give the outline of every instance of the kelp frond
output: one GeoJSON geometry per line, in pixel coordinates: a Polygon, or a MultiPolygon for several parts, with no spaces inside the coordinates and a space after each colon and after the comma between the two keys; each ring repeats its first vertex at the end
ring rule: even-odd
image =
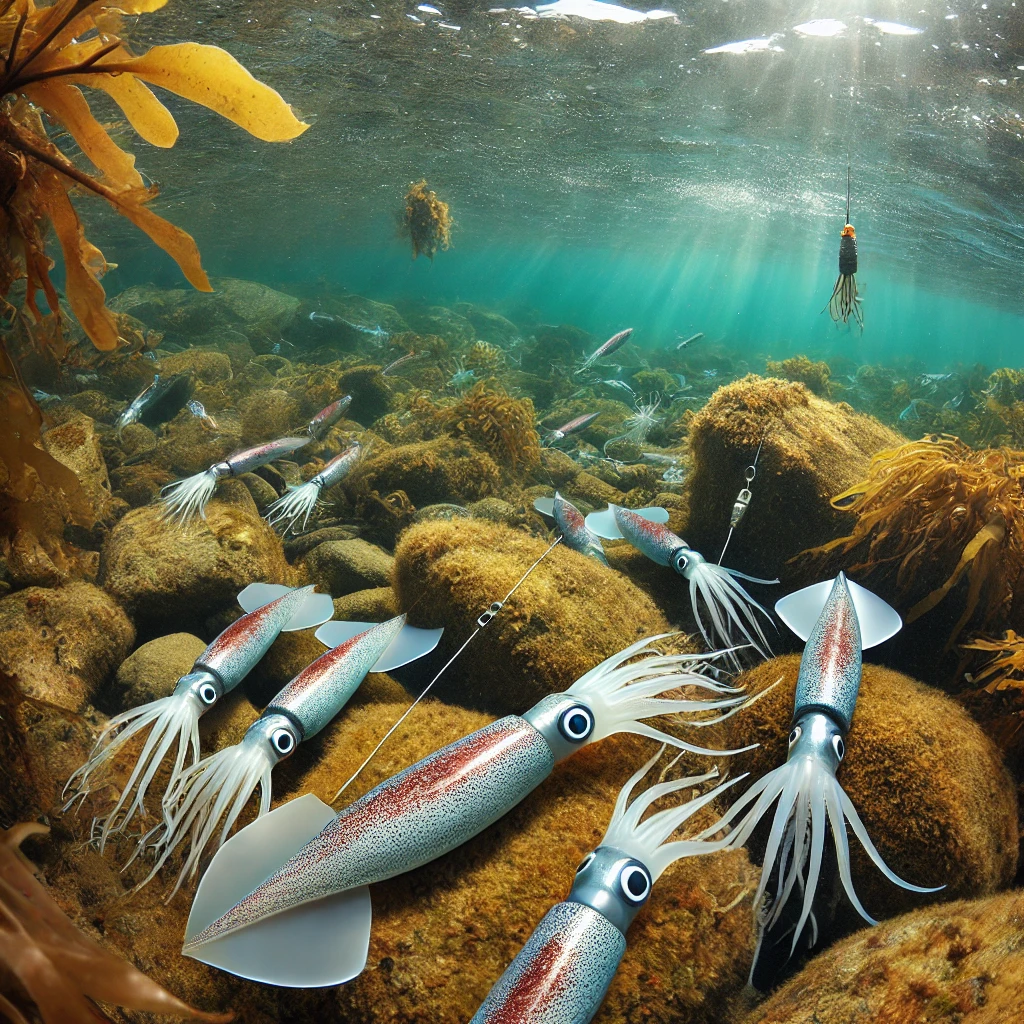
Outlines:
{"type": "Polygon", "coordinates": [[[966,649],[990,652],[995,655],[981,670],[973,675],[972,682],[989,694],[1014,689],[1024,694],[1024,638],[1012,630],[1007,630],[1001,640],[978,637],[962,646],[966,649]]]}
{"type": "Polygon", "coordinates": [[[264,141],[287,141],[307,129],[276,91],[254,79],[233,57],[219,47],[190,43],[156,46],[140,56],[132,54],[120,35],[123,16],[150,13],[163,7],[168,0],[95,0],[59,0],[41,7],[32,0],[0,0],[0,294],[6,295],[14,280],[26,278],[26,307],[37,320],[43,319],[36,300],[41,290],[52,312],[59,312],[58,297],[49,277],[53,264],[44,251],[46,228],[52,226],[65,259],[67,301],[96,348],[112,352],[119,344],[118,324],[106,305],[100,279],[108,268],[100,250],[88,241],[68,194],[76,188],[105,199],[175,260],[190,283],[200,290],[211,290],[193,238],[147,208],[158,189],[146,186],[131,154],[124,152],[93,115],[81,87],[107,92],[142,139],[161,148],[173,146],[179,133],[173,117],[149,87],[155,85],[216,111],[264,141]],[[96,172],[83,170],[58,148],[47,132],[42,115],[69,134],[96,172]]]}
{"type": "Polygon", "coordinates": [[[540,463],[540,448],[539,435],[534,427],[535,415],[531,399],[516,399],[486,381],[481,381],[461,397],[458,403],[448,408],[445,425],[449,433],[457,437],[464,436],[486,450],[503,466],[507,466],[514,472],[534,467],[540,463]]]}
{"type": "Polygon", "coordinates": [[[858,518],[852,534],[803,553],[797,558],[838,564],[865,581],[884,576],[894,588],[896,599],[911,605],[905,619],[912,621],[937,606],[963,578],[968,581],[965,605],[948,641],[947,651],[969,622],[979,630],[989,630],[1001,623],[1013,599],[1013,588],[1024,569],[1024,499],[1020,485],[1024,469],[1024,452],[1007,449],[973,450],[954,436],[929,437],[874,456],[866,479],[833,498],[832,507],[853,512],[858,518]],[[854,562],[845,558],[856,551],[854,562]]]}
{"type": "Polygon", "coordinates": [[[427,183],[425,179],[411,185],[405,197],[404,230],[411,240],[414,259],[423,253],[432,261],[438,250],[449,248],[453,222],[448,204],[438,198],[436,192],[427,189],[427,183]]]}

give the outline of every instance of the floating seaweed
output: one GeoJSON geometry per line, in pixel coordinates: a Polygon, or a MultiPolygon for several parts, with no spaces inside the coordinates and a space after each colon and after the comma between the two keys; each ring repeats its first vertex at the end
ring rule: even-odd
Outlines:
{"type": "MultiPolygon", "coordinates": [[[[49,829],[34,823],[24,823],[0,832],[0,967],[13,974],[37,1009],[43,1024],[92,1024],[106,1018],[98,1013],[93,1000],[148,1012],[218,1024],[232,1020],[234,1013],[207,1013],[187,1005],[123,959],[113,955],[75,927],[36,878],[32,866],[18,847],[30,835],[47,833],[49,829]]],[[[0,1016],[18,1024],[27,1024],[28,1019],[12,1001],[0,993],[0,1016]]]]}
{"type": "Polygon", "coordinates": [[[981,631],[1001,625],[1013,601],[1013,588],[1024,569],[1024,498],[1020,483],[1024,470],[1024,452],[1004,448],[974,450],[953,436],[931,437],[879,453],[872,459],[866,479],[833,498],[832,507],[853,512],[859,517],[852,533],[796,556],[802,559],[829,559],[858,551],[860,558],[846,570],[872,580],[884,574],[892,576],[897,598],[912,605],[905,616],[909,623],[936,607],[964,577],[968,582],[965,605],[948,639],[947,652],[970,622],[981,631]]]}
{"type": "Polygon", "coordinates": [[[403,229],[410,237],[414,259],[423,253],[432,261],[438,250],[447,250],[450,246],[450,237],[453,223],[448,204],[439,199],[433,190],[427,190],[427,183],[425,179],[411,185],[406,193],[403,229]]]}
{"type": "Polygon", "coordinates": [[[67,302],[96,348],[110,352],[119,346],[118,322],[106,306],[100,279],[109,267],[99,249],[87,240],[69,194],[76,187],[107,200],[117,212],[129,219],[177,262],[188,281],[199,290],[212,291],[193,238],[153,212],[147,205],[157,194],[156,186],[146,186],[131,154],[124,152],[94,116],[80,86],[107,92],[142,139],[164,149],[174,145],[179,131],[173,117],[148,86],[155,85],[217,111],[265,142],[292,140],[309,126],[299,121],[278,93],[257,81],[232,57],[219,47],[190,43],[156,46],[140,56],[133,55],[120,35],[124,17],[152,12],[164,6],[167,0],[120,0],[116,9],[101,0],[59,0],[45,7],[21,0],[0,1],[0,46],[6,53],[0,85],[0,295],[6,295],[15,280],[26,279],[25,305],[37,322],[44,320],[36,298],[41,290],[52,313],[59,313],[60,304],[49,274],[52,265],[45,251],[46,226],[51,224],[64,256],[67,302]],[[42,115],[65,128],[98,173],[84,171],[62,152],[48,134],[42,115]]]}

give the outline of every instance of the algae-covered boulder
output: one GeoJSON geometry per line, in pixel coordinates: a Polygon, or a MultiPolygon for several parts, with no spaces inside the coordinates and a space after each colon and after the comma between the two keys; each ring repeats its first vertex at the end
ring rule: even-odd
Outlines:
{"type": "Polygon", "coordinates": [[[959,1024],[1004,1024],[1019,1019],[1024,988],[1024,946],[1021,942],[1021,923],[1024,918],[1024,893],[1019,889],[982,899],[929,907],[899,917],[852,936],[823,952],[743,1020],[743,1024],[871,1024],[886,1022],[955,1022],[959,1024]]]}
{"type": "Polygon", "coordinates": [[[500,486],[501,474],[493,458],[468,441],[445,437],[433,440],[395,447],[365,459],[350,477],[353,487],[357,482],[384,495],[402,490],[417,507],[439,503],[468,503],[490,495],[500,486]]]}
{"type": "Polygon", "coordinates": [[[241,440],[244,445],[256,445],[287,436],[297,436],[303,425],[300,423],[299,402],[285,391],[277,387],[253,392],[241,401],[242,425],[241,440]]]}
{"type": "Polygon", "coordinates": [[[50,429],[43,436],[43,443],[48,453],[75,473],[94,509],[98,520],[110,523],[126,508],[126,504],[113,497],[107,468],[93,420],[84,414],[77,413],[50,429]]]}
{"type": "Polygon", "coordinates": [[[192,372],[197,380],[207,384],[216,384],[231,380],[233,371],[229,356],[216,350],[203,348],[192,348],[167,356],[161,360],[161,373],[169,375],[181,372],[192,372]]]}
{"type": "MultiPolygon", "coordinates": [[[[562,691],[598,662],[643,637],[670,631],[669,624],[649,599],[625,578],[589,558],[559,545],[534,570],[503,609],[448,670],[436,688],[440,697],[461,705],[504,713],[521,713],[546,694],[562,691]]],[[[477,618],[495,601],[502,599],[546,549],[546,542],[506,527],[478,520],[427,523],[411,527],[403,534],[395,553],[394,586],[399,608],[409,613],[411,624],[446,629],[440,646],[451,655],[475,628],[477,618]]]]}
{"type": "Polygon", "coordinates": [[[383,586],[358,591],[336,598],[334,602],[334,617],[340,620],[378,622],[382,622],[399,614],[393,589],[389,586],[383,586]]]}
{"type": "Polygon", "coordinates": [[[116,673],[117,698],[120,710],[137,707],[170,694],[178,679],[190,671],[195,661],[207,646],[203,640],[189,633],[175,633],[159,637],[143,644],[123,661],[116,673]]]}
{"type": "Polygon", "coordinates": [[[0,598],[0,672],[13,678],[21,694],[73,712],[82,710],[130,650],[135,638],[133,625],[119,605],[100,589],[88,583],[78,582],[54,589],[31,587],[0,598]]]}
{"type": "MultiPolygon", "coordinates": [[[[936,690],[892,670],[868,664],[864,668],[858,700],[838,780],[852,800],[885,862],[901,877],[920,886],[946,885],[940,893],[914,894],[890,884],[870,862],[857,842],[850,838],[855,888],[869,914],[885,918],[929,902],[988,894],[1012,882],[1019,857],[1015,784],[1001,762],[999,751],[961,707],[936,690]]],[[[759,742],[758,749],[730,758],[731,772],[750,772],[753,781],[785,762],[800,657],[786,654],[741,675],[739,682],[755,693],[779,679],[783,681],[744,712],[729,719],[715,745],[733,747],[759,742]]],[[[847,924],[855,928],[860,920],[844,900],[842,906],[847,924]]]]}
{"type": "MultiPolygon", "coordinates": [[[[366,969],[360,977],[335,990],[336,1018],[351,1024],[423,1024],[466,1024],[546,912],[567,895],[580,859],[599,844],[620,787],[656,748],[649,740],[619,735],[588,746],[557,766],[552,776],[487,830],[447,855],[423,867],[372,887],[374,920],[366,969]]],[[[744,851],[680,860],[659,879],[650,900],[630,929],[628,949],[595,1024],[616,1024],[644,1020],[690,1024],[719,1022],[725,998],[744,984],[753,949],[750,900],[741,896],[756,886],[756,875],[744,851]]],[[[430,700],[422,703],[351,788],[353,798],[435,750],[488,723],[489,717],[430,700]]],[[[354,772],[409,702],[349,707],[331,729],[316,768],[304,776],[300,787],[327,799],[354,772]]],[[[705,770],[705,760],[690,760],[686,770],[705,770]]]]}
{"type": "Polygon", "coordinates": [[[245,512],[241,506],[215,500],[207,508],[207,520],[198,520],[183,528],[165,519],[161,506],[149,506],[129,512],[112,530],[101,552],[101,585],[124,605],[137,624],[165,632],[168,627],[190,628],[219,608],[233,603],[237,594],[252,582],[292,583],[293,573],[285,559],[279,536],[260,518],[245,512]]]}
{"type": "Polygon", "coordinates": [[[390,584],[393,558],[378,547],[360,539],[327,541],[312,549],[303,560],[310,581],[317,584],[319,590],[337,596],[373,587],[385,587],[390,584]]]}
{"type": "Polygon", "coordinates": [[[830,499],[864,476],[872,454],[904,442],[902,437],[870,416],[854,412],[848,404],[825,401],[799,383],[749,375],[716,391],[706,406],[693,418],[689,434],[691,466],[686,486],[691,506],[684,538],[708,557],[724,544],[734,503],[744,483],[744,474],[762,444],[756,476],[750,487],[754,497],[730,544],[728,564],[750,574],[768,578],[793,573],[786,561],[801,551],[849,532],[850,516],[831,507],[830,499]]]}

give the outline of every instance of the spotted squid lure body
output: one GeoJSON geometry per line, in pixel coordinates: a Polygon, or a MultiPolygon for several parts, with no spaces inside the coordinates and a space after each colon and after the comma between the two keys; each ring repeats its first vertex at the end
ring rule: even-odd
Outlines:
{"type": "Polygon", "coordinates": [[[688,787],[698,786],[717,776],[717,772],[657,784],[629,803],[631,792],[664,752],[664,747],[628,781],[621,791],[601,845],[580,862],[568,899],[551,908],[487,997],[469,1024],[509,1024],[522,1022],[588,1024],[599,1009],[626,950],[626,932],[650,896],[654,884],[667,867],[677,859],[720,850],[726,843],[686,840],[666,841],[697,811],[744,777],[729,780],[681,805],[660,810],[641,823],[640,819],[655,801],[688,787]]]}
{"type": "Polygon", "coordinates": [[[284,438],[233,453],[223,461],[215,464],[205,471],[167,485],[161,491],[160,501],[164,508],[164,517],[183,526],[197,516],[205,519],[206,506],[213,495],[220,480],[249,472],[297,450],[310,442],[311,438],[307,436],[284,438]]]}
{"type": "Polygon", "coordinates": [[[663,732],[641,720],[665,714],[717,712],[714,718],[688,722],[691,726],[709,724],[737,711],[748,698],[717,678],[709,663],[720,655],[664,655],[650,646],[663,636],[641,640],[596,666],[564,692],[547,696],[522,716],[509,715],[440,750],[389,779],[289,845],[270,827],[277,814],[286,823],[288,803],[264,818],[265,825],[247,837],[245,828],[218,853],[200,884],[186,934],[184,953],[245,976],[283,984],[337,984],[359,973],[363,964],[344,976],[336,965],[325,966],[318,982],[312,981],[302,949],[328,944],[339,950],[366,947],[370,918],[325,915],[317,904],[426,864],[469,840],[520,802],[552,772],[554,765],[584,746],[618,732],[634,732],[695,753],[721,755],[739,751],[712,751],[663,732]],[[249,891],[239,894],[238,877],[254,877],[247,867],[250,851],[271,840],[293,851],[249,891]],[[284,963],[278,925],[292,935],[309,934],[291,948],[284,963]],[[707,699],[660,696],[679,687],[708,693],[707,699]],[[237,952],[243,946],[250,951],[240,972],[237,952]],[[257,936],[246,936],[247,929],[261,929],[257,936]]]}
{"type": "Polygon", "coordinates": [[[318,440],[326,434],[330,427],[339,421],[347,411],[352,402],[352,395],[346,394],[328,405],[314,416],[307,425],[307,430],[311,438],[318,440]]]}
{"type": "Polygon", "coordinates": [[[101,851],[112,832],[121,832],[139,812],[144,812],[146,792],[167,755],[176,747],[169,786],[173,788],[185,767],[186,759],[197,760],[199,753],[198,719],[239,684],[264,655],[282,631],[295,631],[321,625],[334,614],[331,596],[315,594],[312,585],[296,590],[280,585],[252,584],[238,595],[239,604],[248,612],[225,629],[200,655],[189,673],[179,679],[171,695],[113,717],[102,730],[86,763],[72,775],[64,791],[72,794],[67,806],[87,796],[114,758],[130,740],[150,730],[135,766],[112,811],[105,818],[97,819],[94,826],[101,851]]]}
{"type": "Polygon", "coordinates": [[[323,469],[306,482],[296,487],[289,487],[288,491],[269,506],[265,517],[271,525],[285,524],[283,533],[305,531],[309,518],[319,501],[321,493],[338,483],[347,476],[362,456],[362,446],[356,442],[328,462],[323,469]],[[302,521],[301,530],[295,530],[295,525],[301,517],[302,521]]]}
{"type": "Polygon", "coordinates": [[[608,563],[599,538],[587,528],[584,516],[575,506],[556,491],[554,498],[539,498],[534,501],[534,506],[540,513],[553,519],[562,537],[564,545],[572,550],[592,558],[607,566],[608,563]]]}
{"type": "Polygon", "coordinates": [[[754,783],[718,822],[700,836],[714,836],[749,808],[727,837],[730,847],[742,846],[771,807],[778,800],[755,898],[759,935],[758,951],[750,974],[753,981],[764,936],[782,921],[789,900],[798,892],[802,898],[799,917],[792,932],[790,956],[808,923],[812,945],[818,932],[811,908],[819,880],[827,828],[832,830],[840,879],[850,902],[867,922],[876,923],[863,907],[853,887],[846,821],[874,864],[893,883],[916,893],[937,891],[908,883],[890,871],[872,842],[854,806],[835,776],[845,754],[845,738],[851,725],[861,678],[862,651],[891,637],[903,626],[898,614],[883,601],[840,574],[834,581],[821,582],[784,598],[776,604],[776,613],[806,643],[800,666],[787,762],[754,783]],[[770,901],[767,890],[775,868],[778,886],[770,901]]]}
{"type": "Polygon", "coordinates": [[[778,580],[762,580],[708,561],[665,525],[668,517],[657,521],[645,514],[654,510],[635,511],[611,504],[608,509],[588,515],[585,524],[594,534],[607,539],[625,539],[656,563],[672,568],[689,582],[691,606],[699,629],[709,647],[714,647],[717,640],[729,645],[735,643],[731,629],[737,629],[744,640],[766,658],[772,654],[755,612],[759,612],[770,622],[770,614],[736,581],[740,579],[761,584],[777,584],[778,580]],[[705,623],[700,610],[702,601],[710,618],[710,629],[705,623]]]}
{"type": "Polygon", "coordinates": [[[423,630],[407,626],[404,614],[382,623],[328,622],[317,631],[317,638],[332,648],[296,675],[274,698],[238,744],[219,751],[182,772],[163,798],[164,821],[141,841],[138,852],[153,846],[157,860],[146,881],[154,877],[175,850],[191,836],[191,847],[170,896],[199,871],[200,857],[219,832],[216,845],[222,844],[258,784],[261,790],[260,815],[268,813],[272,798],[271,775],[274,766],[292,754],[300,743],[316,735],[338,714],[370,671],[390,671],[432,651],[439,641],[443,630],[423,630]]]}

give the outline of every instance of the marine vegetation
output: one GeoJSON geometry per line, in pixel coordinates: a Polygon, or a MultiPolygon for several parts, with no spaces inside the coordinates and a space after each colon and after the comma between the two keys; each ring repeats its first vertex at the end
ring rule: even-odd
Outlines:
{"type": "Polygon", "coordinates": [[[964,577],[968,582],[963,608],[944,649],[949,650],[969,623],[977,632],[1000,628],[1013,601],[1013,590],[1024,569],[1024,499],[1019,482],[1024,471],[1024,452],[1004,448],[974,450],[953,436],[929,437],[879,453],[872,459],[866,478],[832,499],[833,508],[852,511],[858,517],[852,533],[796,556],[832,562],[839,556],[848,570],[864,579],[891,582],[898,600],[910,605],[905,621],[912,622],[937,606],[964,577]],[[842,557],[857,552],[853,565],[842,557]]]}
{"type": "Polygon", "coordinates": [[[766,363],[766,374],[771,377],[778,377],[788,380],[803,383],[816,395],[827,398],[831,395],[830,383],[831,369],[826,361],[811,361],[805,354],[779,361],[768,359],[766,363]]]}
{"type": "Polygon", "coordinates": [[[999,707],[986,707],[980,716],[988,719],[993,723],[985,727],[1004,750],[1016,744],[1024,735],[1024,638],[1009,628],[1000,639],[978,637],[963,645],[965,649],[990,653],[994,656],[977,672],[968,677],[975,689],[974,694],[1000,698],[999,707]]]}
{"type": "Polygon", "coordinates": [[[447,250],[450,246],[450,239],[453,222],[448,204],[438,198],[436,192],[427,189],[427,183],[424,179],[411,185],[405,196],[403,230],[410,237],[414,259],[423,253],[432,261],[438,250],[447,250]]]}
{"type": "MultiPolygon", "coordinates": [[[[103,949],[99,944],[75,927],[36,877],[33,867],[18,847],[29,836],[50,831],[37,823],[22,823],[0,833],[0,969],[15,976],[44,1024],[91,1024],[107,1018],[98,1013],[94,1000],[146,1012],[213,1023],[232,1021],[234,1013],[207,1013],[189,1006],[128,963],[103,949]]],[[[28,1024],[33,1014],[22,998],[0,995],[0,1016],[17,1024],[28,1024]]]]}
{"type": "Polygon", "coordinates": [[[536,466],[540,460],[540,440],[534,425],[535,416],[533,404],[529,399],[517,399],[485,382],[479,382],[448,410],[446,417],[446,429],[453,436],[467,438],[482,447],[500,463],[516,471],[536,466]]]}
{"type": "Polygon", "coordinates": [[[50,344],[60,347],[59,298],[49,275],[53,265],[44,248],[47,224],[53,227],[64,257],[67,302],[96,348],[110,352],[119,346],[118,322],[107,308],[100,279],[109,267],[99,249],[88,241],[69,195],[75,188],[105,199],[174,259],[194,288],[212,291],[193,238],[149,209],[158,189],[145,184],[132,155],[124,151],[93,114],[80,86],[107,92],[142,139],[163,149],[174,145],[179,133],[173,117],[148,86],[156,85],[216,111],[265,141],[293,140],[307,128],[273,89],[256,81],[233,57],[219,47],[190,43],[157,46],[136,57],[121,36],[125,17],[162,9],[167,0],[120,0],[115,10],[102,0],[61,0],[39,8],[30,0],[1,0],[0,5],[0,48],[6,51],[0,89],[0,293],[6,296],[15,280],[26,279],[25,305],[38,324],[44,319],[36,297],[41,290],[55,319],[50,344]],[[43,115],[68,133],[97,172],[83,170],[60,149],[47,130],[43,115]]]}

